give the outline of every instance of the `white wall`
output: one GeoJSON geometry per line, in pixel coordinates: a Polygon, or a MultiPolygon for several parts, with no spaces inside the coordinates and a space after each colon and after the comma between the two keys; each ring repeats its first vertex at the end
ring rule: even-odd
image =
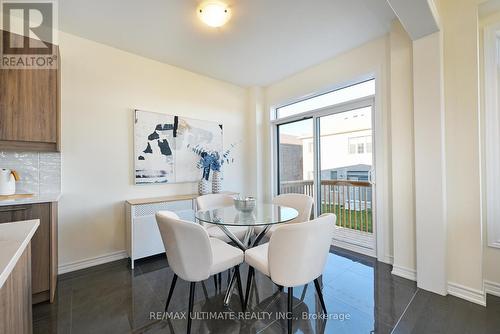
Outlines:
{"type": "Polygon", "coordinates": [[[63,264],[125,250],[124,203],[125,199],[189,193],[197,192],[195,183],[184,184],[137,186],[133,185],[133,109],[138,108],[146,110],[181,115],[199,119],[214,120],[224,124],[224,144],[239,143],[234,155],[236,162],[224,168],[225,188],[236,191],[243,191],[254,182],[247,172],[245,152],[250,144],[247,139],[247,91],[242,88],[125,52],[61,32],[60,41],[62,84],[62,196],[59,207],[59,263],[63,264]]]}
{"type": "Polygon", "coordinates": [[[393,266],[393,273],[406,278],[416,280],[415,221],[415,211],[414,204],[415,200],[414,187],[414,148],[413,125],[413,99],[412,42],[399,21],[395,20],[390,31],[390,93],[391,127],[392,175],[392,204],[394,257],[393,266]]]}
{"type": "MultiPolygon", "coordinates": [[[[485,281],[497,287],[497,294],[500,293],[498,289],[500,286],[500,249],[488,246],[487,239],[487,235],[488,231],[487,226],[488,222],[486,212],[486,181],[486,175],[484,155],[485,151],[483,146],[482,155],[482,192],[483,233],[483,272],[485,281]]],[[[482,103],[483,108],[481,108],[481,125],[482,141],[483,145],[485,140],[484,135],[484,130],[485,126],[484,122],[485,118],[484,101],[484,93],[485,89],[484,84],[484,66],[483,62],[484,58],[483,50],[484,42],[484,27],[490,24],[496,24],[500,22],[500,12],[496,12],[482,18],[480,22],[480,57],[479,57],[481,65],[481,81],[482,103]]]]}
{"type": "Polygon", "coordinates": [[[447,295],[447,228],[445,138],[445,114],[443,92],[442,32],[437,32],[413,41],[413,47],[414,135],[415,146],[414,151],[415,188],[417,281],[418,287],[443,295],[447,295]]]}
{"type": "Polygon", "coordinates": [[[266,155],[261,152],[265,152],[267,148],[263,146],[263,134],[266,130],[263,125],[263,121],[265,117],[264,112],[264,102],[263,89],[260,87],[253,87],[248,89],[248,110],[247,135],[249,142],[246,153],[247,161],[247,168],[248,172],[247,177],[251,180],[256,180],[256,182],[250,182],[247,189],[247,195],[251,195],[258,199],[264,198],[264,193],[263,172],[269,167],[264,165],[263,159],[266,155]]]}
{"type": "Polygon", "coordinates": [[[482,237],[480,175],[479,107],[478,23],[477,5],[480,0],[440,0],[438,9],[442,24],[444,46],[444,78],[446,153],[448,252],[448,281],[467,288],[478,298],[483,289],[482,258],[483,244],[482,237]]]}
{"type": "MultiPolygon", "coordinates": [[[[318,65],[312,67],[271,85],[265,88],[266,109],[263,130],[263,147],[270,148],[265,152],[266,158],[265,166],[272,166],[272,159],[269,117],[269,111],[273,108],[315,94],[332,90],[367,78],[373,75],[377,76],[376,91],[376,112],[375,145],[381,149],[375,151],[377,174],[377,201],[382,209],[377,211],[377,218],[383,228],[378,235],[378,256],[381,261],[392,262],[392,226],[390,194],[390,151],[389,138],[390,134],[388,100],[389,89],[388,82],[388,36],[384,36],[349,51],[318,65]]],[[[270,167],[268,173],[263,176],[264,180],[263,184],[269,185],[265,191],[268,197],[272,195],[273,177],[270,167]]]]}

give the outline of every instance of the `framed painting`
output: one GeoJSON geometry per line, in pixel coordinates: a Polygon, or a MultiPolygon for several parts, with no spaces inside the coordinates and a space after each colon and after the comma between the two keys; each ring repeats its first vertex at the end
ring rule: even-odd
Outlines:
{"type": "Polygon", "coordinates": [[[223,145],[223,126],[217,122],[193,119],[185,117],[139,110],[135,110],[134,133],[134,160],[135,184],[156,184],[190,182],[197,182],[201,177],[201,172],[196,167],[199,157],[193,152],[192,148],[198,145],[208,150],[222,151],[223,145]]]}

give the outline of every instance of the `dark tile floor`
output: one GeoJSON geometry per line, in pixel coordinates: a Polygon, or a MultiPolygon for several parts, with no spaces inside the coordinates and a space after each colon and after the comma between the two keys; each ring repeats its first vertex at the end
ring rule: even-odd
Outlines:
{"type": "MultiPolygon", "coordinates": [[[[417,289],[415,283],[390,274],[391,267],[371,258],[338,249],[332,249],[322,281],[326,306],[329,313],[328,320],[317,319],[320,306],[312,284],[294,290],[294,333],[392,333],[485,333],[500,333],[500,298],[488,297],[488,309],[451,297],[442,297],[417,289]]],[[[189,284],[179,279],[169,310],[169,319],[157,319],[157,312],[162,313],[167,293],[173,275],[164,256],[160,256],[138,262],[135,270],[130,270],[127,260],[119,261],[60,276],[56,302],[36,305],[33,310],[34,333],[186,333],[186,320],[175,318],[184,316],[187,309],[189,284]]],[[[193,320],[192,333],[286,333],[285,313],[287,302],[286,294],[280,293],[268,278],[256,274],[256,289],[252,290],[249,304],[250,312],[242,314],[236,289],[228,308],[222,307],[227,278],[224,274],[222,291],[217,291],[211,279],[197,285],[194,311],[200,320],[193,320]]],[[[242,265],[243,284],[246,284],[247,265],[242,265]]]]}

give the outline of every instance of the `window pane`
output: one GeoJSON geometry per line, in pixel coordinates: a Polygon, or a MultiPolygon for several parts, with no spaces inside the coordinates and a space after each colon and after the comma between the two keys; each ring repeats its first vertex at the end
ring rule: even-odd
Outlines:
{"type": "Polygon", "coordinates": [[[371,136],[369,141],[367,141],[367,143],[366,152],[368,153],[372,153],[372,147],[371,136]]]}
{"type": "Polygon", "coordinates": [[[313,185],[314,171],[314,158],[313,123],[313,119],[306,119],[290,123],[279,125],[278,128],[279,153],[278,157],[279,171],[279,193],[301,193],[313,196],[314,189],[313,185]]]}
{"type": "Polygon", "coordinates": [[[343,88],[305,100],[285,106],[276,109],[276,117],[279,118],[287,117],[308,111],[317,109],[364,97],[375,95],[375,80],[370,80],[364,82],[343,88]]]}
{"type": "Polygon", "coordinates": [[[356,152],[356,145],[354,143],[350,143],[349,146],[349,154],[355,154],[356,152]]]}

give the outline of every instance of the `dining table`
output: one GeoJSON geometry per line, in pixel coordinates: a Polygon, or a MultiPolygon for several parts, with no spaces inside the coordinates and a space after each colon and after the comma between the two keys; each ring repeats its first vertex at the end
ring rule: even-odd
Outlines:
{"type": "MultiPolygon", "coordinates": [[[[262,202],[256,202],[254,209],[242,211],[233,204],[228,206],[211,208],[207,210],[198,210],[195,214],[196,221],[202,224],[212,224],[220,228],[235,245],[243,251],[256,246],[260,243],[271,227],[277,225],[286,223],[298,217],[298,211],[293,208],[275,204],[262,202]],[[247,229],[243,239],[241,240],[231,231],[231,227],[246,227],[247,229]]],[[[235,273],[232,271],[224,301],[224,305],[227,306],[230,300],[236,279],[235,273]]]]}

